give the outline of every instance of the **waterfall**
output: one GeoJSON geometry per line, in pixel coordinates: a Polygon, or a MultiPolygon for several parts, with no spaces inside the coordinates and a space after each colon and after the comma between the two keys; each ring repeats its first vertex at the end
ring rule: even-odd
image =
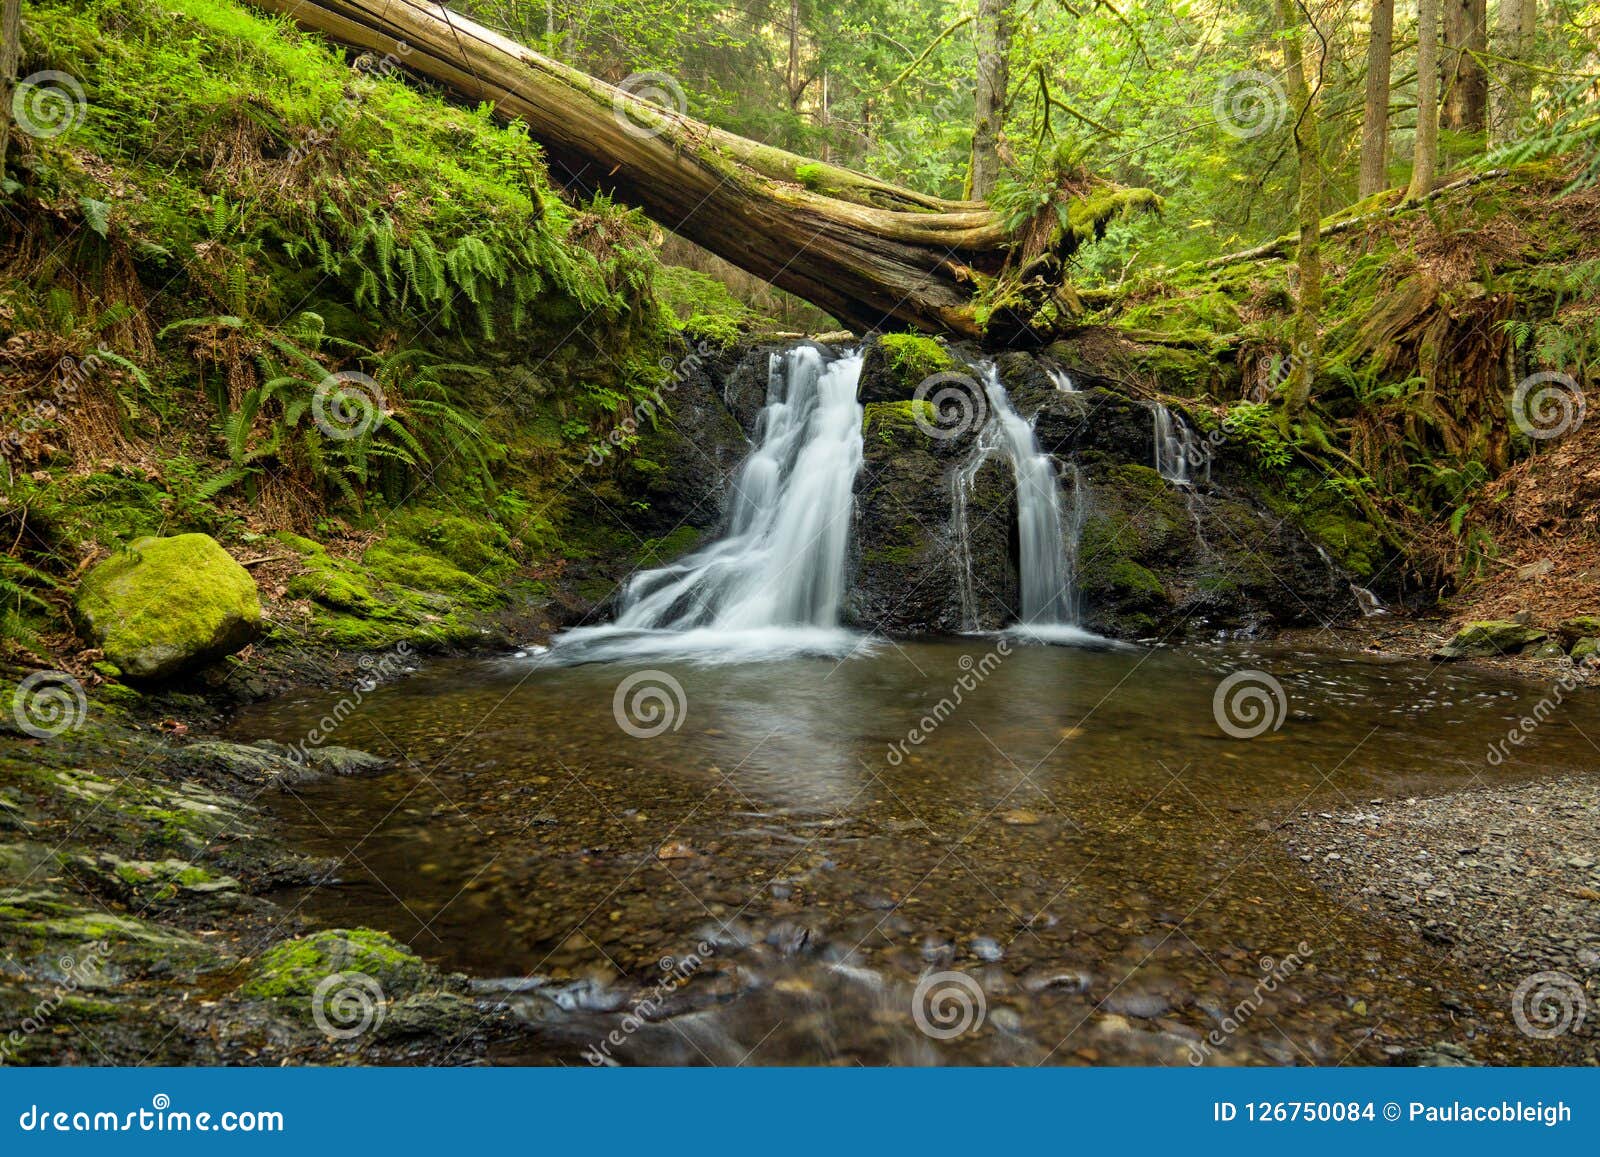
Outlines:
{"type": "Polygon", "coordinates": [[[1059,392],[1072,393],[1078,392],[1075,385],[1065,370],[1058,367],[1047,367],[1046,372],[1055,389],[1059,392]]]}
{"type": "Polygon", "coordinates": [[[737,476],[725,535],[674,564],[637,574],[626,586],[614,624],[568,631],[554,639],[555,651],[581,644],[584,658],[611,658],[655,652],[701,651],[708,658],[736,659],[799,651],[835,651],[855,646],[857,637],[838,628],[852,524],[854,482],[863,460],[862,409],[855,398],[863,357],[855,352],[830,362],[815,347],[802,346],[771,358],[766,404],[757,422],[756,444],[737,476]]]}
{"type": "Polygon", "coordinates": [[[1020,632],[1050,641],[1075,641],[1091,637],[1071,626],[1076,621],[1075,560],[1077,533],[1082,519],[1082,488],[1075,467],[1072,471],[1074,506],[1070,520],[1063,517],[1059,477],[1050,456],[1040,450],[1032,425],[1015,411],[994,363],[980,365],[989,411],[988,421],[978,433],[972,456],[954,477],[953,515],[960,557],[959,579],[964,623],[976,626],[968,513],[972,488],[979,470],[994,453],[1003,450],[1011,463],[1016,490],[1021,598],[1020,632]]]}
{"type": "Polygon", "coordinates": [[[1209,456],[1194,431],[1162,404],[1153,404],[1154,425],[1154,467],[1162,478],[1181,486],[1192,486],[1198,481],[1209,481],[1210,465],[1209,456]]]}

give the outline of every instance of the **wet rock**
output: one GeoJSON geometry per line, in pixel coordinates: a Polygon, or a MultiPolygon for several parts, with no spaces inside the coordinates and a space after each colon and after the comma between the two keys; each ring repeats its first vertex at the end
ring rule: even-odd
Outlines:
{"type": "Polygon", "coordinates": [[[977,958],[986,962],[996,962],[1002,959],[1005,954],[1004,950],[997,940],[991,937],[981,936],[973,939],[969,945],[970,950],[977,958]]]}
{"type": "Polygon", "coordinates": [[[1114,1012],[1144,1019],[1153,1019],[1173,1010],[1174,1006],[1167,997],[1156,992],[1148,991],[1130,990],[1125,988],[1117,990],[1107,997],[1104,1006],[1114,1012]]]}
{"type": "Polygon", "coordinates": [[[160,682],[187,673],[239,650],[260,634],[263,617],[255,581],[215,540],[204,534],[185,534],[166,538],[142,537],[89,572],[80,585],[75,598],[76,611],[85,632],[126,679],[160,682]]]}
{"type": "Polygon", "coordinates": [[[439,972],[388,935],[365,929],[335,929],[279,943],[260,956],[238,993],[245,998],[280,1001],[311,1014],[310,1001],[327,978],[336,974],[357,975],[368,978],[376,987],[374,999],[390,1000],[440,986],[439,972]]]}
{"type": "Polygon", "coordinates": [[[558,989],[545,989],[542,993],[565,1011],[610,1012],[621,1008],[626,1002],[626,994],[619,989],[611,987],[594,978],[585,978],[558,989]]]}
{"type": "Polygon", "coordinates": [[[1035,994],[1050,991],[1080,993],[1088,991],[1092,981],[1089,974],[1080,970],[1053,970],[1045,969],[1028,972],[1020,979],[1020,984],[1024,991],[1035,994]]]}
{"type": "Polygon", "coordinates": [[[1543,641],[1548,636],[1546,631],[1509,620],[1491,621],[1470,622],[1432,654],[1435,659],[1448,660],[1516,654],[1529,646],[1543,641]]]}
{"type": "Polygon", "coordinates": [[[808,926],[789,921],[780,921],[768,931],[765,942],[784,956],[794,956],[813,951],[816,947],[813,929],[808,926]]]}
{"type": "Polygon", "coordinates": [[[1416,1067],[1482,1067],[1482,1062],[1474,1058],[1466,1048],[1452,1042],[1440,1041],[1434,1044],[1407,1049],[1400,1055],[1398,1064],[1416,1067]]]}

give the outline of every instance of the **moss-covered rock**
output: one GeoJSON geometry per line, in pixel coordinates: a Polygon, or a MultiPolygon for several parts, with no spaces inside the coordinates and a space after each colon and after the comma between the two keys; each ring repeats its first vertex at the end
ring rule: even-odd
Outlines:
{"type": "Polygon", "coordinates": [[[1447,660],[1517,654],[1528,647],[1543,641],[1549,636],[1547,631],[1510,620],[1502,621],[1490,620],[1469,623],[1460,630],[1445,644],[1434,652],[1434,659],[1447,660]]]}
{"type": "Polygon", "coordinates": [[[143,537],[95,568],[84,579],[77,592],[76,609],[84,630],[126,678],[137,680],[162,680],[190,671],[238,650],[261,634],[262,609],[254,580],[212,537],[197,533],[163,538],[143,537]]]}
{"type": "Polygon", "coordinates": [[[858,398],[865,404],[877,402],[901,402],[911,399],[922,382],[935,374],[963,372],[964,368],[941,342],[934,338],[918,334],[889,334],[881,337],[867,348],[858,385],[858,398]]]}
{"type": "Polygon", "coordinates": [[[1600,637],[1585,637],[1576,641],[1570,653],[1570,657],[1575,664],[1583,664],[1594,660],[1600,656],[1600,637]]]}
{"type": "Polygon", "coordinates": [[[255,999],[310,998],[324,978],[340,972],[359,972],[374,979],[391,999],[423,990],[435,984],[438,973],[406,947],[384,933],[359,928],[330,930],[280,943],[261,955],[239,993],[255,999]]]}
{"type": "Polygon", "coordinates": [[[1558,624],[1556,631],[1561,640],[1571,646],[1585,639],[1600,637],[1600,614],[1582,614],[1567,619],[1558,624]]]}

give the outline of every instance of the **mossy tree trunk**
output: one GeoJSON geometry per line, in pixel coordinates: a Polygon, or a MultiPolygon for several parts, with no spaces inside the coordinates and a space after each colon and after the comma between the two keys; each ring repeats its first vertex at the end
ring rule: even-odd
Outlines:
{"type": "MultiPolygon", "coordinates": [[[[522,119],[545,147],[556,177],[581,190],[604,190],[641,207],[653,219],[740,267],[816,305],[857,329],[893,326],[979,337],[974,299],[982,283],[1003,269],[1012,241],[999,216],[981,201],[953,201],[932,197],[718,130],[552,60],[438,4],[411,0],[253,0],[257,4],[343,43],[394,55],[401,64],[470,98],[492,102],[503,116],[522,119]]],[[[1081,239],[1062,233],[1063,257],[1081,239]]]]}
{"type": "Polygon", "coordinates": [[[1387,188],[1388,128],[1393,34],[1394,0],[1373,0],[1367,56],[1367,68],[1358,191],[1362,199],[1387,188]]]}
{"type": "Polygon", "coordinates": [[[1320,237],[1322,184],[1319,135],[1313,89],[1307,78],[1302,13],[1297,0],[1276,0],[1283,37],[1287,91],[1293,116],[1295,148],[1298,164],[1297,215],[1299,230],[1297,249],[1298,295],[1294,327],[1294,347],[1289,363],[1289,373],[1283,387],[1285,426],[1302,421],[1307,415],[1314,385],[1320,346],[1318,328],[1322,296],[1320,237]]]}

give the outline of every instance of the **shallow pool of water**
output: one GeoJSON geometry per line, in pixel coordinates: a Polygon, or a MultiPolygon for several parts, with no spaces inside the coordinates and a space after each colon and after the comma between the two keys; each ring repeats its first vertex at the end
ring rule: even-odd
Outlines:
{"type": "MultiPolygon", "coordinates": [[[[297,693],[248,711],[235,735],[295,742],[337,703],[361,699],[331,741],[396,758],[395,774],[304,787],[273,802],[301,846],[341,860],[340,881],[296,898],[315,922],[381,926],[427,957],[505,995],[527,1026],[501,1058],[518,1062],[723,1063],[1381,1063],[1404,1045],[1489,1032],[1503,1051],[1526,1048],[1473,1005],[1498,999],[1409,932],[1320,892],[1284,848],[1280,825],[1303,812],[1397,805],[1407,797],[1594,767],[1595,751],[1576,728],[1551,722],[1499,767],[1485,753],[1542,689],[1456,668],[1291,648],[1087,649],[1027,645],[1012,637],[877,643],[838,656],[711,664],[671,658],[561,666],[533,659],[430,663],[416,676],[357,697],[345,689],[297,693]]],[[[1583,700],[1561,711],[1600,716],[1583,700]]]]}

